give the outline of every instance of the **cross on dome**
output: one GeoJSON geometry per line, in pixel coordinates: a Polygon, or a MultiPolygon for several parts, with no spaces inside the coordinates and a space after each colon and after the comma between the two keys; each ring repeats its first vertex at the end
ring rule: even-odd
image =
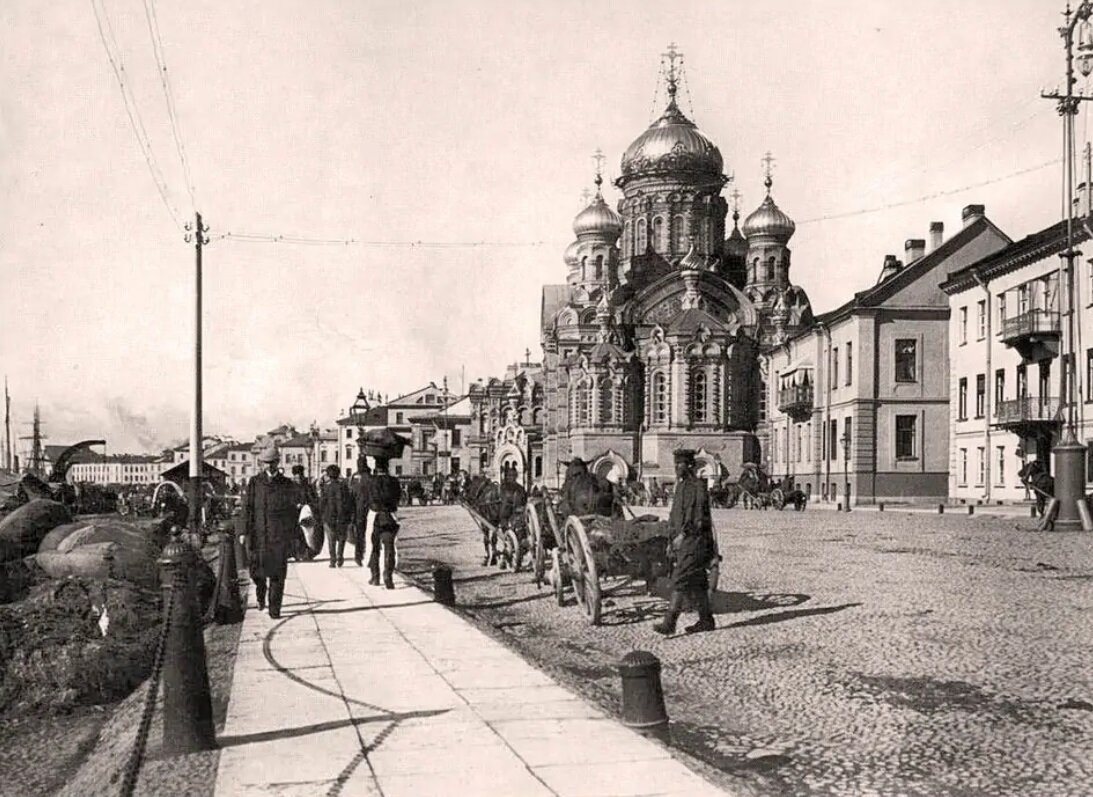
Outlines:
{"type": "Polygon", "coordinates": [[[772,175],[775,159],[769,150],[768,150],[761,160],[764,165],[765,178],[764,183],[768,196],[769,196],[772,185],[772,175]]]}
{"type": "Polygon", "coordinates": [[[596,175],[594,181],[597,188],[596,192],[598,197],[601,195],[601,188],[603,180],[602,175],[603,165],[606,159],[606,158],[601,149],[597,148],[593,154],[592,157],[596,165],[596,175]]]}
{"type": "Polygon", "coordinates": [[[678,59],[682,66],[683,55],[674,42],[670,42],[667,48],[667,52],[663,53],[662,57],[668,59],[667,89],[669,94],[670,101],[674,103],[678,82],[676,62],[678,59]]]}

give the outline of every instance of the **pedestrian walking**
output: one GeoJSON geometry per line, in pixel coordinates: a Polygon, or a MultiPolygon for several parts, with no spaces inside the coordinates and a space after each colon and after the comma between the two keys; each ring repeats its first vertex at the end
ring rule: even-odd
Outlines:
{"type": "Polygon", "coordinates": [[[387,459],[375,458],[375,470],[369,481],[368,525],[372,546],[369,562],[371,577],[369,583],[373,585],[379,585],[379,552],[383,549],[383,570],[384,584],[387,589],[394,589],[393,578],[396,552],[395,547],[395,538],[399,528],[399,523],[396,515],[401,495],[401,486],[398,480],[388,473],[388,463],[387,459]]]}
{"type": "Polygon", "coordinates": [[[321,552],[323,540],[322,528],[315,529],[319,507],[318,496],[314,487],[307,478],[304,466],[297,464],[292,467],[292,480],[297,492],[298,519],[311,515],[311,527],[305,526],[306,520],[298,521],[295,559],[302,561],[311,561],[321,552]],[[308,513],[303,511],[306,506],[308,513]]]}
{"type": "Polygon", "coordinates": [[[327,466],[326,471],[329,478],[320,497],[321,516],[330,552],[330,567],[341,567],[344,563],[344,552],[352,507],[347,486],[341,475],[339,466],[332,464],[327,466]]]}
{"type": "Polygon", "coordinates": [[[691,450],[679,450],[674,453],[677,478],[668,521],[674,560],[672,575],[673,589],[668,611],[663,620],[653,626],[655,631],[666,636],[675,632],[677,621],[687,601],[698,614],[698,622],[686,627],[686,633],[714,630],[716,626],[710,606],[708,570],[717,553],[713,536],[712,519],[706,481],[695,476],[695,452],[691,450]]]}
{"type": "Polygon", "coordinates": [[[296,502],[297,491],[291,480],[285,477],[279,469],[279,454],[276,447],[268,447],[259,454],[259,461],[266,469],[251,479],[245,494],[243,517],[249,560],[250,575],[255,584],[259,610],[265,609],[268,583],[269,615],[275,619],[280,617],[288,559],[295,543],[298,512],[296,502]]]}
{"type": "Polygon", "coordinates": [[[352,524],[354,551],[354,558],[357,565],[363,567],[367,535],[367,522],[369,510],[371,471],[364,457],[359,457],[358,462],[358,478],[355,491],[355,509],[352,524]]]}

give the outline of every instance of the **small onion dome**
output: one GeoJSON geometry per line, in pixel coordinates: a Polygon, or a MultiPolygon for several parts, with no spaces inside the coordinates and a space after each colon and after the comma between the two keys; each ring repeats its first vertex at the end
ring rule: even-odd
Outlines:
{"type": "Polygon", "coordinates": [[[734,223],[734,227],[729,237],[725,240],[724,247],[724,251],[727,255],[742,258],[746,257],[747,251],[747,242],[741,232],[738,223],[739,213],[735,211],[733,215],[734,223]]]}
{"type": "Polygon", "coordinates": [[[650,174],[692,173],[721,180],[724,164],[720,151],[678,108],[673,97],[663,115],[628,147],[621,160],[621,174],[620,185],[632,178],[650,174]]]}
{"type": "Polygon", "coordinates": [[[573,223],[573,229],[579,240],[591,236],[603,237],[613,240],[618,238],[621,233],[623,224],[621,216],[607,205],[598,191],[596,196],[588,206],[577,215],[573,223]]]}
{"type": "Polygon", "coordinates": [[[743,235],[749,239],[755,236],[768,236],[786,241],[795,233],[795,222],[779,209],[770,195],[771,180],[768,176],[766,180],[767,194],[759,208],[746,218],[743,227],[743,235]]]}
{"type": "Polygon", "coordinates": [[[579,241],[574,241],[566,248],[563,255],[563,259],[566,265],[570,267],[576,267],[579,263],[579,255],[578,251],[580,243],[579,241]]]}

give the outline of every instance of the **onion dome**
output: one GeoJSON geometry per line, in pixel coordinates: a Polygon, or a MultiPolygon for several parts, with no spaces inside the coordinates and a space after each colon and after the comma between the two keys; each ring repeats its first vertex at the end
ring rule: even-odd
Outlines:
{"type": "Polygon", "coordinates": [[[656,121],[629,146],[622,157],[620,186],[629,180],[643,175],[688,172],[701,176],[721,180],[724,164],[720,150],[679,109],[676,104],[673,91],[668,105],[663,115],[656,121]]]}
{"type": "Polygon", "coordinates": [[[755,236],[767,236],[786,241],[795,233],[795,222],[779,209],[770,195],[772,180],[769,174],[765,181],[767,195],[757,210],[750,214],[745,220],[743,227],[743,235],[749,239],[755,236]]]}
{"type": "Polygon", "coordinates": [[[579,255],[578,250],[580,241],[574,241],[566,248],[563,255],[563,259],[566,265],[571,268],[577,266],[579,263],[579,255]]]}
{"type": "Polygon", "coordinates": [[[579,240],[594,236],[606,238],[612,241],[616,240],[621,233],[623,224],[622,218],[618,213],[608,206],[601,193],[602,176],[597,174],[595,181],[597,186],[596,194],[592,202],[577,215],[573,223],[573,229],[579,240]]]}
{"type": "Polygon", "coordinates": [[[733,229],[729,236],[725,241],[724,246],[724,251],[727,255],[742,258],[746,257],[747,251],[747,242],[740,230],[738,222],[740,214],[738,209],[734,209],[732,216],[734,224],[733,229]]]}

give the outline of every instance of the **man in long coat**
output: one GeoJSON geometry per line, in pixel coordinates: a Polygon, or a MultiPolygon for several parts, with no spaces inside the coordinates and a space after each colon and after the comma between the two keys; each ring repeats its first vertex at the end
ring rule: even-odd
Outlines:
{"type": "MultiPolygon", "coordinates": [[[[311,512],[313,524],[319,525],[318,514],[319,510],[318,495],[314,487],[307,478],[304,466],[299,464],[292,467],[292,479],[297,491],[297,506],[300,511],[306,506],[311,512]]],[[[323,532],[321,527],[308,533],[302,526],[298,526],[297,544],[298,550],[295,557],[301,561],[311,561],[321,552],[323,544],[323,532]]]]}
{"type": "Polygon", "coordinates": [[[668,611],[663,620],[653,626],[654,630],[665,635],[673,634],[687,599],[698,614],[698,622],[685,628],[688,633],[713,630],[716,626],[710,606],[708,590],[708,569],[717,553],[713,534],[711,513],[706,482],[695,475],[695,458],[693,450],[675,451],[677,481],[668,520],[674,554],[674,564],[672,573],[673,591],[668,611]]]}
{"type": "Polygon", "coordinates": [[[394,589],[393,576],[396,556],[395,541],[399,525],[396,515],[399,505],[401,487],[399,481],[388,473],[388,461],[381,458],[375,458],[375,470],[369,482],[368,524],[372,546],[369,561],[370,576],[369,584],[378,586],[380,574],[380,550],[383,549],[383,572],[384,586],[388,589],[394,589]]]}
{"type": "Polygon", "coordinates": [[[243,517],[249,557],[250,575],[255,584],[259,610],[265,609],[268,581],[269,615],[276,620],[280,615],[288,558],[293,554],[297,536],[297,487],[279,471],[279,452],[271,447],[260,452],[259,461],[267,468],[251,479],[245,494],[243,517]]]}
{"type": "Polygon", "coordinates": [[[329,479],[325,485],[320,498],[321,515],[325,530],[330,553],[330,567],[341,567],[344,563],[344,552],[352,509],[349,493],[346,483],[341,479],[339,466],[332,464],[326,468],[329,479]]]}
{"type": "Polygon", "coordinates": [[[366,531],[370,497],[371,471],[366,460],[363,456],[358,459],[358,478],[355,487],[355,509],[352,524],[352,528],[354,548],[354,558],[359,567],[364,565],[364,555],[366,547],[366,531]]]}

